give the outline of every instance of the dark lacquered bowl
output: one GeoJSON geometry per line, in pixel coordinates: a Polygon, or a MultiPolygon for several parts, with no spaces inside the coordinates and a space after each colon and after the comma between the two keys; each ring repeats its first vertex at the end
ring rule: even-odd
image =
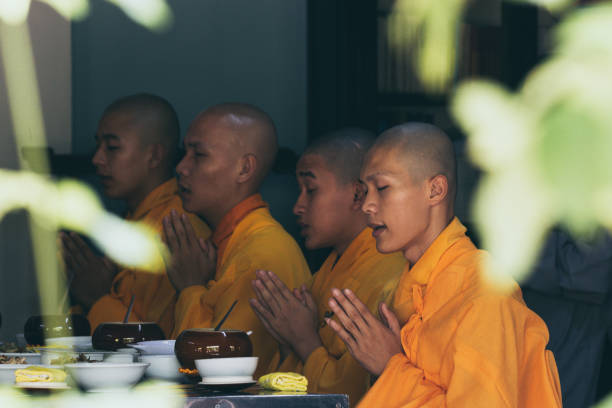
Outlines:
{"type": "Polygon", "coordinates": [[[89,336],[91,332],[89,321],[82,315],[70,314],[72,315],[58,315],[32,316],[28,318],[24,326],[24,335],[26,340],[29,345],[44,345],[44,339],[47,338],[77,336],[89,336]]]}
{"type": "Polygon", "coordinates": [[[162,330],[156,323],[150,322],[129,322],[127,323],[115,322],[100,323],[96,328],[92,336],[92,344],[95,349],[104,350],[109,350],[114,351],[120,348],[124,348],[128,344],[144,341],[157,340],[164,340],[166,338],[162,330]]]}
{"type": "Polygon", "coordinates": [[[198,359],[215,358],[244,357],[248,357],[252,356],[252,344],[249,337],[244,331],[236,330],[223,330],[215,331],[211,329],[185,329],[177,338],[175,344],[175,353],[183,368],[194,370],[196,369],[194,361],[198,359]]]}

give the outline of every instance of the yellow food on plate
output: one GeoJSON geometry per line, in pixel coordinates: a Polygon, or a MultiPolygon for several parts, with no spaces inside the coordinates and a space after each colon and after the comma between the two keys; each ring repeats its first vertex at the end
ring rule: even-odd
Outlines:
{"type": "Polygon", "coordinates": [[[49,368],[37,366],[30,366],[23,369],[19,369],[15,371],[15,383],[28,382],[64,382],[67,376],[66,372],[60,369],[49,368]]]}
{"type": "Polygon", "coordinates": [[[292,391],[305,392],[307,389],[308,382],[307,378],[299,374],[291,372],[274,372],[260,377],[259,382],[261,386],[267,389],[278,391],[292,391]]]}

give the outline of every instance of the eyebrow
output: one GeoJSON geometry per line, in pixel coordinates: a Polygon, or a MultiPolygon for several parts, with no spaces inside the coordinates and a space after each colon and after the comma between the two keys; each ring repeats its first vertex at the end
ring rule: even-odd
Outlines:
{"type": "Polygon", "coordinates": [[[95,140],[98,141],[101,139],[107,140],[120,141],[120,137],[117,135],[110,133],[106,133],[99,136],[97,134],[93,136],[95,140]]]}
{"type": "Polygon", "coordinates": [[[311,171],[299,171],[298,173],[298,177],[308,177],[313,179],[317,179],[316,178],[315,174],[311,171]]]}
{"type": "MultiPolygon", "coordinates": [[[[366,176],[365,179],[365,180],[370,181],[375,178],[379,176],[391,176],[395,175],[395,173],[386,171],[379,171],[375,172],[366,176]]],[[[362,182],[364,182],[363,178],[359,180],[362,182]]]]}

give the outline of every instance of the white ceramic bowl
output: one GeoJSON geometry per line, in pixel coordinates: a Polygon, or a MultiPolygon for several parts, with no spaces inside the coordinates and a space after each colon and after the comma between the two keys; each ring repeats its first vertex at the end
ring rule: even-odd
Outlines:
{"type": "Polygon", "coordinates": [[[169,381],[179,381],[186,376],[179,372],[180,364],[175,355],[141,355],[138,359],[142,362],[150,364],[145,373],[148,377],[158,379],[169,381]]]}
{"type": "Polygon", "coordinates": [[[45,339],[46,345],[50,347],[58,346],[69,347],[79,351],[84,350],[93,350],[92,341],[92,336],[74,336],[72,337],[65,337],[49,338],[45,339]]]}
{"type": "Polygon", "coordinates": [[[252,379],[252,376],[257,366],[258,357],[235,357],[233,358],[224,358],[202,359],[195,360],[195,364],[198,371],[203,378],[218,377],[238,377],[252,379]]]}
{"type": "Polygon", "coordinates": [[[74,381],[87,390],[115,388],[126,388],[135,384],[143,377],[145,370],[149,365],[148,363],[125,363],[127,364],[102,362],[100,363],[83,363],[67,364],[64,366],[74,381]]]}
{"type": "Polygon", "coordinates": [[[39,353],[0,353],[0,356],[15,357],[25,357],[26,359],[26,364],[31,365],[37,365],[41,364],[41,354],[39,353]]]}
{"type": "Polygon", "coordinates": [[[128,346],[139,350],[141,354],[148,355],[174,355],[175,340],[155,340],[153,341],[146,341],[130,344],[128,346]]]}
{"type": "Polygon", "coordinates": [[[130,363],[134,362],[135,355],[129,352],[123,352],[120,351],[112,353],[105,353],[103,361],[107,363],[130,363]]]}
{"type": "Polygon", "coordinates": [[[14,374],[17,369],[21,369],[30,366],[29,364],[0,364],[0,384],[15,384],[15,374],[14,374]]]}

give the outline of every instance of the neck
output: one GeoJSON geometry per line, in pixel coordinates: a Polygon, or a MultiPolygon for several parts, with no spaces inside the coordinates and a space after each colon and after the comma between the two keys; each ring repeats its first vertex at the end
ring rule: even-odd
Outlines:
{"type": "Polygon", "coordinates": [[[166,175],[162,177],[150,177],[141,184],[139,189],[133,192],[130,196],[125,199],[126,204],[129,212],[133,213],[138,207],[146,198],[150,193],[162,184],[169,180],[174,176],[171,175],[166,175]]]}
{"type": "Polygon", "coordinates": [[[340,257],[346,250],[354,240],[363,230],[367,226],[364,216],[359,216],[352,220],[350,220],[354,222],[347,223],[348,225],[342,230],[346,232],[342,235],[342,239],[337,243],[333,247],[340,257]]]}
{"type": "Polygon", "coordinates": [[[213,231],[217,229],[222,220],[230,211],[247,198],[250,194],[246,196],[239,196],[225,201],[223,207],[209,212],[209,214],[201,214],[201,215],[212,229],[213,231]]]}
{"type": "Polygon", "coordinates": [[[430,221],[418,242],[413,243],[403,250],[404,256],[411,266],[415,265],[422,256],[446,227],[450,224],[454,216],[451,212],[444,212],[446,213],[439,216],[432,216],[430,221]]]}

